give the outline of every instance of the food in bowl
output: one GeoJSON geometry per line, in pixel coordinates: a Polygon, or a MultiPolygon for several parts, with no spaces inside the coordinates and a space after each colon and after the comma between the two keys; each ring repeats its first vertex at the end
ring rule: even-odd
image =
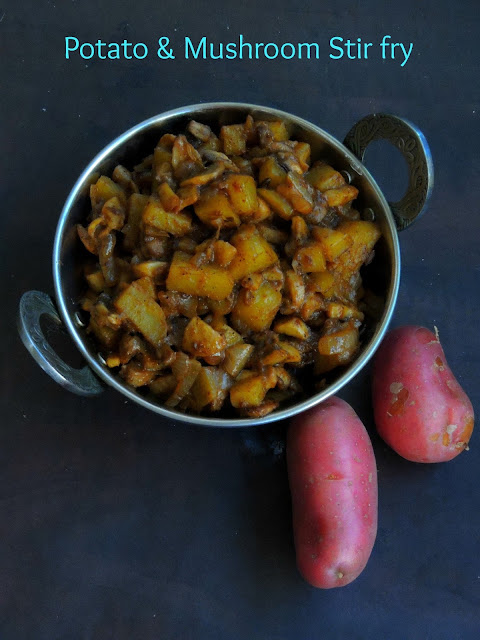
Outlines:
{"type": "Polygon", "coordinates": [[[315,378],[318,388],[358,356],[365,313],[375,296],[363,289],[360,269],[372,259],[374,247],[381,234],[378,224],[363,219],[353,205],[359,191],[321,157],[311,161],[309,144],[290,139],[287,125],[282,121],[256,121],[249,115],[244,123],[222,126],[217,135],[209,126],[192,120],[183,134],[164,134],[151,154],[130,170],[119,164],[110,177],[102,175],[90,189],[91,213],[85,225],[77,225],[79,236],[88,252],[83,267],[88,288],[80,304],[89,315],[88,332],[93,336],[108,368],[115,369],[129,385],[152,392],[165,406],[193,413],[216,413],[229,407],[245,417],[261,417],[303,393],[304,381],[315,378]]]}

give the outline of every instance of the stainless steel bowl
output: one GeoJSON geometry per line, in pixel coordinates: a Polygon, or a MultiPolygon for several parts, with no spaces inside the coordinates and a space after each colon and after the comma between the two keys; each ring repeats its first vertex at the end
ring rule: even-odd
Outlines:
{"type": "Polygon", "coordinates": [[[287,418],[310,408],[336,393],[361,370],[376,350],[385,333],[395,307],[400,279],[400,255],[397,231],[406,227],[425,209],[433,184],[433,170],[430,152],[425,138],[414,125],[398,117],[384,114],[373,114],[359,121],[346,136],[343,144],[318,127],[296,116],[271,108],[239,103],[210,103],[183,107],[158,115],[137,125],[117,138],[95,157],[78,179],[66,201],[57,226],[53,254],[53,274],[57,306],[47,294],[31,290],[21,297],[19,312],[19,332],[26,347],[44,370],[68,390],[84,395],[95,395],[103,391],[102,380],[134,402],[166,417],[206,426],[237,427],[263,424],[287,418]],[[152,396],[145,395],[129,386],[108,368],[87,334],[78,311],[78,302],[84,285],[81,272],[80,246],[74,225],[84,221],[89,209],[89,186],[102,174],[110,174],[119,162],[128,167],[137,163],[150,152],[162,134],[168,132],[181,132],[192,118],[214,127],[243,121],[249,113],[256,119],[281,119],[287,122],[293,138],[307,142],[311,145],[313,159],[322,158],[344,173],[348,180],[360,190],[356,208],[378,221],[383,233],[374,261],[369,269],[386,300],[381,320],[370,328],[357,359],[323,390],[301,401],[282,408],[260,419],[203,417],[187,414],[166,408],[152,396]],[[377,139],[387,139],[401,151],[407,162],[409,173],[409,188],[400,203],[388,203],[378,186],[362,162],[367,145],[377,139]],[[41,316],[47,316],[59,325],[63,324],[88,364],[81,369],[74,369],[61,359],[47,341],[40,325],[41,316]]]}

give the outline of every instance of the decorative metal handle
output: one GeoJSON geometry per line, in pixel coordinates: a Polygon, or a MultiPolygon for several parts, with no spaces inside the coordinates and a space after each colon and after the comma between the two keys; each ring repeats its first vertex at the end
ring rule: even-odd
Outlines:
{"type": "Polygon", "coordinates": [[[402,199],[395,203],[389,203],[399,231],[405,229],[425,211],[434,183],[432,157],[427,141],[421,132],[415,125],[399,117],[386,114],[372,114],[364,118],[354,125],[345,138],[344,144],[363,162],[365,152],[368,145],[374,140],[385,139],[392,143],[402,154],[407,162],[409,174],[409,184],[406,193],[402,199]]]}
{"type": "Polygon", "coordinates": [[[22,297],[19,304],[18,325],[19,334],[25,346],[42,369],[61,385],[70,391],[80,395],[89,396],[100,394],[104,389],[89,367],[85,366],[81,369],[76,369],[68,365],[60,358],[47,341],[40,326],[40,320],[42,316],[47,316],[57,325],[61,328],[62,322],[52,300],[47,294],[37,291],[27,291],[22,297]]]}

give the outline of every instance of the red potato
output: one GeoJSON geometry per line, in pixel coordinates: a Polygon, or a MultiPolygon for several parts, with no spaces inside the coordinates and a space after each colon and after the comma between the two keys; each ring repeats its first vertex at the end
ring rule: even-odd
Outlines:
{"type": "Polygon", "coordinates": [[[374,362],[373,381],[373,402],[376,426],[381,437],[400,455],[410,461],[428,463],[449,461],[467,448],[474,424],[474,412],[470,401],[450,370],[438,337],[424,327],[405,326],[390,331],[379,348],[374,362]]]}
{"type": "Polygon", "coordinates": [[[292,502],[294,538],[295,542],[297,566],[304,579],[313,586],[325,589],[347,585],[359,575],[367,564],[376,538],[378,500],[376,463],[370,439],[364,425],[350,406],[340,398],[334,397],[307,412],[296,417],[289,428],[287,436],[287,463],[292,502]]]}

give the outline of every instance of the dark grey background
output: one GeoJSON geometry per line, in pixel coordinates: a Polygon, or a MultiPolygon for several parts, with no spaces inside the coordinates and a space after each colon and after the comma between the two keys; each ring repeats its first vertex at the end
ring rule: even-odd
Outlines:
{"type": "MultiPolygon", "coordinates": [[[[98,399],[84,399],[63,391],[36,366],[16,336],[15,319],[20,294],[29,288],[52,292],[50,255],[58,213],[78,173],[104,145],[128,127],[163,110],[199,101],[234,100],[276,106],[315,122],[340,139],[358,119],[371,112],[384,111],[407,117],[423,130],[432,148],[437,180],[428,213],[401,236],[403,262],[402,283],[393,324],[437,325],[450,364],[478,410],[480,235],[479,210],[479,14],[477,1],[376,2],[372,0],[235,2],[118,0],[101,2],[6,0],[0,5],[2,274],[1,289],[3,351],[1,369],[2,425],[0,429],[0,639],[225,639],[308,640],[320,638],[467,639],[480,637],[480,433],[474,433],[470,450],[448,464],[421,466],[401,460],[374,435],[367,369],[340,394],[354,406],[371,432],[378,463],[380,500],[378,539],[366,571],[350,586],[334,591],[316,591],[301,580],[295,567],[284,451],[284,424],[256,430],[209,430],[166,422],[108,390],[98,399]],[[251,41],[318,41],[324,44],[321,61],[159,61],[153,54],[145,61],[65,61],[62,38],[144,41],[153,49],[157,37],[168,34],[177,48],[184,36],[236,41],[240,32],[251,41]],[[373,56],[369,61],[328,60],[327,43],[332,35],[377,42],[386,33],[415,47],[406,67],[373,56]]],[[[404,167],[395,154],[380,146],[366,160],[388,196],[404,187],[404,167]]]]}

